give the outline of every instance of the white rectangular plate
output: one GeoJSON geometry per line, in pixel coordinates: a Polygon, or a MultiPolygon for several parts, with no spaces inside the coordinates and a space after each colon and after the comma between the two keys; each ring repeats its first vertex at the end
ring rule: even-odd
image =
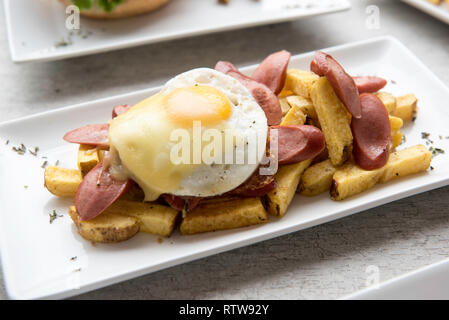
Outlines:
{"type": "MultiPolygon", "coordinates": [[[[43,170],[40,166],[44,159],[30,155],[21,156],[11,151],[11,146],[23,143],[29,147],[40,146],[39,156],[48,156],[47,161],[52,165],[57,159],[63,167],[76,167],[76,146],[64,143],[62,137],[66,131],[86,124],[107,122],[113,106],[126,103],[133,104],[158,91],[158,87],[147,90],[109,98],[44,113],[5,123],[0,125],[0,234],[1,258],[8,293],[13,298],[40,298],[45,297],[60,298],[81,293],[185,262],[268,239],[340,218],[378,205],[449,184],[449,158],[444,154],[435,157],[432,163],[434,170],[375,187],[371,190],[342,202],[332,202],[327,194],[312,198],[296,196],[286,216],[280,220],[273,218],[267,224],[240,229],[187,236],[176,234],[159,244],[155,236],[142,233],[124,243],[107,245],[99,244],[94,246],[80,237],[67,214],[67,207],[74,201],[55,198],[43,187],[43,170]],[[54,209],[62,216],[49,225],[49,214],[54,209]],[[10,139],[9,145],[4,144],[5,139],[10,139]],[[74,256],[78,257],[76,261],[69,260],[74,256]],[[80,289],[73,288],[78,284],[80,289]]],[[[449,140],[437,138],[449,136],[449,112],[444,104],[449,98],[449,89],[428,70],[407,48],[393,38],[385,37],[326,49],[342,63],[352,75],[378,75],[390,80],[386,90],[398,95],[413,92],[420,98],[418,118],[404,129],[407,139],[406,146],[422,143],[421,132],[429,132],[437,147],[445,149],[449,148],[449,140]],[[418,78],[409,74],[420,74],[418,78]]],[[[290,67],[308,69],[313,52],[292,57],[290,67]]],[[[242,69],[246,72],[252,72],[254,66],[242,69]]]]}
{"type": "Polygon", "coordinates": [[[447,300],[449,297],[449,258],[439,262],[419,269],[414,271],[392,279],[380,284],[379,286],[368,288],[345,297],[343,299],[352,300],[391,300],[418,299],[447,300]]]}
{"type": "Polygon", "coordinates": [[[426,0],[402,0],[402,1],[407,3],[428,14],[433,16],[438,19],[448,24],[449,24],[449,6],[445,1],[440,5],[435,5],[431,3],[426,0]]]}
{"type": "Polygon", "coordinates": [[[74,31],[72,37],[64,25],[67,17],[64,6],[55,0],[4,0],[7,28],[11,54],[13,61],[18,62],[60,59],[96,53],[179,38],[221,31],[293,20],[311,16],[349,9],[351,4],[346,0],[263,0],[259,1],[247,0],[232,1],[227,5],[219,5],[216,0],[172,0],[167,5],[156,12],[136,17],[112,21],[81,19],[81,32],[74,31]],[[70,36],[72,44],[65,46],[54,45],[64,39],[67,43],[70,36]]]}

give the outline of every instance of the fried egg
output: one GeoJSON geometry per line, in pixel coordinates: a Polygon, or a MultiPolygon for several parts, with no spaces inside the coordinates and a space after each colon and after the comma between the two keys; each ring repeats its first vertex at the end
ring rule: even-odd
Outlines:
{"type": "Polygon", "coordinates": [[[253,174],[264,156],[268,129],[266,115],[249,92],[238,80],[209,68],[199,68],[181,74],[167,82],[160,92],[135,105],[128,111],[110,121],[109,137],[111,161],[111,173],[117,178],[130,178],[137,182],[145,194],[145,200],[152,201],[165,193],[181,196],[190,196],[205,197],[219,195],[238,187],[253,174]]]}

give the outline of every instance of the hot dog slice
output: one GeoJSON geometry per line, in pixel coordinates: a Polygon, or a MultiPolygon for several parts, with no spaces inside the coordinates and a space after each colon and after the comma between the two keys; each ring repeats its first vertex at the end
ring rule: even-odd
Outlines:
{"type": "Polygon", "coordinates": [[[247,179],[244,183],[228,193],[231,195],[237,195],[243,197],[253,197],[262,196],[270,192],[275,189],[277,185],[275,179],[274,175],[260,175],[258,168],[249,179],[247,179]]]}
{"type": "Polygon", "coordinates": [[[379,77],[371,76],[358,76],[353,78],[360,94],[363,93],[372,93],[376,92],[380,90],[386,86],[387,82],[385,79],[379,77]]]}
{"type": "Polygon", "coordinates": [[[180,211],[186,210],[187,212],[191,211],[198,205],[202,198],[196,197],[182,197],[174,195],[168,194],[164,194],[163,197],[166,202],[174,209],[180,211]]]}
{"type": "MultiPolygon", "coordinates": [[[[270,138],[272,135],[272,131],[276,129],[278,136],[278,162],[280,165],[296,163],[315,157],[323,151],[325,147],[325,139],[323,133],[316,127],[308,125],[285,125],[281,126],[275,126],[270,128],[270,138]]],[[[271,138],[270,139],[270,143],[272,143],[271,138]]]]}
{"type": "Polygon", "coordinates": [[[132,186],[134,182],[131,180],[119,181],[112,178],[109,171],[109,168],[103,168],[103,160],[85,176],[76,193],[75,205],[82,221],[92,219],[99,215],[113,203],[132,186]]]}
{"type": "Polygon", "coordinates": [[[311,64],[311,70],[320,76],[324,76],[328,79],[337,95],[354,118],[361,118],[361,110],[359,94],[357,87],[353,78],[347,74],[343,67],[331,56],[320,51],[316,53],[315,58],[311,64]]]}
{"type": "Polygon", "coordinates": [[[269,88],[277,95],[281,92],[284,86],[285,82],[287,69],[291,55],[289,51],[284,50],[277,52],[270,55],[261,63],[253,73],[251,77],[258,82],[265,84],[269,88]]]}
{"type": "Polygon", "coordinates": [[[215,67],[215,70],[222,72],[240,81],[251,93],[259,105],[264,111],[267,118],[268,125],[276,125],[280,123],[282,118],[282,110],[278,99],[276,95],[265,85],[256,81],[249,77],[244,75],[238,71],[238,69],[229,62],[219,61],[215,67]]]}
{"type": "Polygon", "coordinates": [[[390,136],[391,134],[389,116],[381,100],[374,95],[369,93],[365,93],[360,96],[362,111],[362,117],[359,119],[353,118],[351,122],[351,127],[354,138],[353,154],[355,162],[363,169],[368,170],[372,170],[380,168],[384,166],[388,160],[390,148],[390,136]]]}
{"type": "Polygon", "coordinates": [[[114,107],[112,113],[112,118],[114,118],[123,113],[127,112],[131,107],[132,106],[126,105],[121,105],[114,107]]]}
{"type": "Polygon", "coordinates": [[[85,144],[88,145],[97,146],[101,148],[108,148],[109,146],[108,138],[109,124],[95,124],[93,125],[89,125],[75,129],[69,132],[64,135],[63,139],[71,143],[85,144]]]}

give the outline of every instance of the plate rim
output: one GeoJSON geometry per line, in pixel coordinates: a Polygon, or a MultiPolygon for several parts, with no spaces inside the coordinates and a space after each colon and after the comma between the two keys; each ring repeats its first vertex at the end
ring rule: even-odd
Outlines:
{"type": "Polygon", "coordinates": [[[325,9],[320,12],[314,12],[310,14],[288,15],[274,19],[269,19],[262,21],[247,23],[243,23],[194,31],[178,32],[152,38],[143,36],[132,41],[126,40],[118,42],[114,42],[108,45],[84,49],[73,50],[66,52],[62,52],[59,54],[48,54],[38,57],[22,56],[18,55],[15,49],[13,38],[14,38],[10,12],[10,0],[4,0],[4,13],[6,17],[6,26],[11,59],[15,63],[41,62],[50,61],[54,61],[103,53],[146,45],[171,41],[178,39],[185,39],[198,36],[223,32],[274,24],[291,21],[299,20],[305,18],[351,10],[352,6],[349,0],[340,0],[345,3],[340,7],[325,9]]]}
{"type": "Polygon", "coordinates": [[[400,0],[403,2],[439,20],[444,23],[445,23],[449,25],[449,10],[445,11],[440,7],[424,0],[400,0]]]}
{"type": "MultiPolygon", "coordinates": [[[[428,183],[417,187],[411,187],[379,200],[372,201],[350,209],[343,209],[337,212],[333,216],[329,216],[313,221],[304,223],[300,226],[296,225],[277,230],[267,233],[256,235],[248,239],[241,240],[235,243],[228,243],[183,257],[172,260],[167,262],[163,262],[156,266],[142,267],[139,266],[126,273],[118,274],[107,279],[102,279],[93,281],[79,289],[73,290],[59,290],[47,295],[40,295],[28,297],[17,293],[8,280],[9,271],[5,267],[3,262],[3,270],[5,286],[8,297],[15,299],[33,298],[46,299],[64,298],[80,294],[161,270],[177,265],[220,253],[263,241],[325,223],[394,201],[398,199],[413,195],[443,186],[449,184],[449,176],[444,179],[428,183]]],[[[421,67],[426,74],[439,84],[449,94],[449,88],[404,45],[398,40],[391,36],[382,36],[365,40],[347,43],[319,50],[329,50],[336,51],[353,47],[358,47],[376,43],[391,43],[401,48],[406,51],[411,59],[421,67]]],[[[141,94],[161,86],[151,88],[94,100],[65,107],[47,111],[7,121],[0,123],[0,128],[12,124],[52,114],[62,113],[69,110],[87,106],[93,103],[99,103],[114,99],[141,94]]],[[[0,256],[4,262],[4,242],[0,240],[0,256]]],[[[293,56],[300,58],[310,55],[313,51],[303,53],[293,56]]],[[[3,154],[0,159],[3,163],[8,156],[3,154]]],[[[253,65],[242,68],[244,70],[255,66],[253,65]]]]}

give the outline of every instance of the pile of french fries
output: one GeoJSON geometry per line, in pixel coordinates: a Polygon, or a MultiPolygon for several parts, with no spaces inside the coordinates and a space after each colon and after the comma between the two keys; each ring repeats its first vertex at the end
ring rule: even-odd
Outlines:
{"type": "MultiPolygon", "coordinates": [[[[163,204],[143,202],[143,192],[136,186],[99,216],[89,221],[81,221],[74,206],[69,207],[69,213],[81,236],[93,242],[113,243],[129,239],[140,231],[166,237],[171,235],[179,224],[180,233],[184,235],[250,226],[268,222],[269,216],[284,217],[296,192],[306,196],[314,196],[329,191],[331,199],[340,201],[369,189],[379,183],[387,182],[397,178],[424,171],[429,168],[432,156],[425,146],[419,145],[396,151],[402,140],[401,129],[404,123],[412,120],[415,115],[417,107],[417,99],[413,94],[397,97],[385,92],[380,92],[376,94],[384,104],[390,116],[391,132],[391,153],[387,164],[382,168],[371,171],[362,170],[352,161],[352,150],[353,138],[350,127],[350,116],[334,91],[327,79],[310,72],[289,68],[284,88],[279,96],[283,114],[282,125],[313,125],[321,129],[325,136],[327,152],[315,158],[295,164],[280,166],[276,176],[277,188],[263,197],[245,198],[238,198],[226,196],[203,200],[193,211],[182,215],[177,211],[163,204]]],[[[103,159],[103,151],[82,144],[78,151],[78,169],[68,169],[50,165],[45,171],[45,185],[52,194],[61,197],[74,197],[84,175],[103,159]]]]}

